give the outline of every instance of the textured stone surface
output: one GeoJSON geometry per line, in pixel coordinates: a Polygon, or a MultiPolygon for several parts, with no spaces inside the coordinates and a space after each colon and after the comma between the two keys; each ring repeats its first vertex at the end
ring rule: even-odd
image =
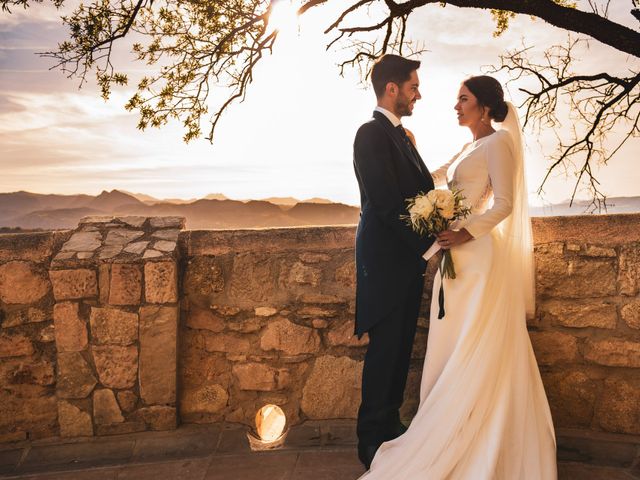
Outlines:
{"type": "Polygon", "coordinates": [[[112,229],[109,230],[105,239],[104,244],[108,246],[117,246],[122,247],[125,245],[142,236],[145,232],[137,230],[121,229],[112,229]]]}
{"type": "Polygon", "coordinates": [[[121,391],[117,392],[117,399],[120,406],[121,410],[127,413],[132,411],[135,409],[138,399],[138,398],[132,391],[126,390],[121,391]]]}
{"type": "Polygon", "coordinates": [[[617,378],[610,378],[606,379],[602,395],[599,403],[597,407],[596,416],[598,424],[607,431],[619,433],[633,434],[636,435],[640,434],[640,380],[636,377],[634,381],[617,378]]]}
{"type": "Polygon", "coordinates": [[[314,318],[331,317],[335,317],[337,313],[335,310],[313,306],[305,306],[296,312],[297,316],[304,318],[314,318]]]}
{"type": "Polygon", "coordinates": [[[312,263],[312,264],[324,262],[331,260],[331,256],[327,254],[323,253],[314,253],[306,252],[299,255],[300,260],[306,263],[312,263]]]}
{"type": "Polygon", "coordinates": [[[584,355],[585,359],[593,363],[609,366],[626,367],[640,367],[640,342],[635,342],[623,339],[614,339],[596,340],[588,339],[585,345],[585,351],[584,355]]]}
{"type": "Polygon", "coordinates": [[[124,248],[123,251],[128,253],[132,253],[138,255],[142,254],[149,243],[149,241],[138,241],[140,242],[135,242],[131,243],[124,248]]]}
{"type": "Polygon", "coordinates": [[[101,232],[84,232],[80,231],[73,234],[69,240],[62,246],[62,251],[87,252],[92,252],[101,246],[101,232]]]}
{"type": "Polygon", "coordinates": [[[123,346],[132,344],[138,337],[138,315],[116,308],[108,308],[91,307],[90,322],[92,338],[94,343],[99,345],[104,344],[121,345],[123,346]]]}
{"type": "Polygon", "coordinates": [[[177,423],[176,407],[163,406],[151,406],[140,409],[137,414],[148,426],[150,430],[159,431],[176,429],[177,423]]]}
{"type": "Polygon", "coordinates": [[[5,314],[4,320],[2,320],[2,328],[8,328],[29,323],[40,323],[51,319],[51,313],[39,308],[29,307],[7,312],[5,314]]]}
{"type": "Polygon", "coordinates": [[[122,423],[124,420],[113,391],[109,389],[100,389],[93,392],[93,417],[96,424],[101,425],[105,425],[117,423],[122,423]]]}
{"type": "Polygon", "coordinates": [[[150,223],[151,227],[156,228],[161,228],[182,229],[185,227],[186,221],[184,217],[174,216],[165,216],[163,217],[150,217],[150,223]]]}
{"type": "Polygon", "coordinates": [[[155,258],[164,256],[163,255],[163,253],[159,251],[152,249],[148,249],[144,252],[143,257],[143,259],[155,258]]]}
{"type": "Polygon", "coordinates": [[[74,269],[70,270],[50,270],[49,275],[53,286],[53,290],[56,300],[62,300],[77,299],[93,297],[97,295],[97,285],[96,274],[93,270],[85,269],[74,269]]]}
{"type": "Polygon", "coordinates": [[[123,249],[122,245],[107,245],[102,248],[99,254],[99,259],[110,259],[120,254],[123,249]]]}
{"type": "Polygon", "coordinates": [[[640,329],[640,300],[636,300],[622,306],[621,311],[621,316],[624,322],[631,328],[636,329],[640,329]]]}
{"type": "Polygon", "coordinates": [[[261,337],[260,341],[260,345],[263,350],[278,350],[290,355],[296,355],[306,353],[314,353],[320,350],[320,339],[318,333],[312,328],[301,326],[293,323],[285,319],[278,319],[268,324],[261,337]]]}
{"type": "Polygon", "coordinates": [[[175,229],[168,229],[166,230],[159,230],[153,233],[152,237],[170,241],[177,242],[181,230],[175,229]]]}
{"type": "Polygon", "coordinates": [[[354,320],[347,321],[341,320],[333,328],[328,331],[326,338],[328,344],[332,346],[346,346],[351,347],[364,346],[368,344],[368,336],[363,336],[359,341],[357,336],[354,333],[354,320]]]}
{"type": "Polygon", "coordinates": [[[85,322],[79,318],[79,305],[75,302],[63,302],[55,304],[53,314],[54,320],[56,347],[59,352],[76,351],[84,350],[87,346],[88,342],[87,330],[85,322]]]}
{"type": "Polygon", "coordinates": [[[140,395],[146,404],[170,404],[176,402],[176,367],[177,357],[176,350],[178,311],[177,307],[145,306],[140,308],[140,395]]]}
{"type": "Polygon", "coordinates": [[[58,353],[57,378],[57,395],[61,398],[85,398],[90,394],[97,382],[92,370],[81,354],[77,352],[58,353]]]}
{"type": "Polygon", "coordinates": [[[620,249],[620,253],[618,259],[618,278],[619,290],[622,295],[633,296],[640,293],[640,242],[636,242],[625,246],[620,249]]]}
{"type": "Polygon", "coordinates": [[[254,310],[255,315],[259,317],[269,317],[274,315],[277,313],[277,309],[272,307],[256,307],[254,310]]]}
{"type": "Polygon", "coordinates": [[[275,259],[265,254],[240,254],[233,257],[233,269],[231,273],[230,292],[231,298],[242,304],[249,304],[252,302],[259,302],[261,304],[272,299],[276,291],[275,280],[275,259]]]}
{"type": "Polygon", "coordinates": [[[543,381],[556,427],[589,427],[592,421],[594,412],[594,405],[598,391],[598,384],[584,372],[576,370],[556,373],[543,374],[543,381]]]}
{"type": "Polygon", "coordinates": [[[186,324],[189,328],[198,329],[205,329],[214,332],[220,332],[224,330],[225,326],[224,320],[220,317],[212,313],[211,311],[197,308],[194,308],[188,312],[186,316],[186,324]]]}
{"type": "Polygon", "coordinates": [[[356,276],[355,266],[355,262],[350,261],[337,268],[335,272],[335,280],[339,283],[346,287],[351,288],[355,286],[356,276]]]}
{"type": "Polygon", "coordinates": [[[576,361],[578,356],[577,338],[571,335],[555,331],[546,331],[544,332],[530,332],[530,336],[537,360],[540,365],[551,365],[576,361]]]}
{"type": "Polygon", "coordinates": [[[343,418],[355,418],[360,400],[361,370],[362,363],[346,357],[323,356],[316,359],[312,370],[303,389],[303,394],[301,404],[302,411],[311,419],[343,418]]]}
{"type": "Polygon", "coordinates": [[[213,335],[207,335],[205,339],[205,349],[210,352],[225,352],[237,354],[246,354],[250,353],[250,342],[246,339],[238,336],[227,334],[215,334],[213,335]]]}
{"type": "Polygon", "coordinates": [[[140,266],[132,264],[113,264],[111,267],[111,277],[109,291],[109,303],[113,305],[136,305],[140,303],[142,288],[142,275],[140,266]]]}
{"type": "Polygon", "coordinates": [[[100,382],[105,386],[112,388],[124,389],[134,386],[137,377],[138,369],[138,351],[136,345],[126,346],[93,346],[91,350],[93,355],[94,361],[100,382]]]}
{"type": "Polygon", "coordinates": [[[154,242],[153,249],[164,252],[171,252],[175,250],[177,246],[176,242],[172,241],[162,240],[161,240],[154,242]]]}
{"type": "Polygon", "coordinates": [[[194,295],[209,296],[223,290],[225,284],[222,270],[218,260],[212,257],[197,257],[189,260],[186,268],[184,280],[184,290],[187,295],[194,295]]]}
{"type": "Polygon", "coordinates": [[[50,291],[50,285],[45,276],[37,272],[30,263],[19,261],[12,261],[4,264],[0,265],[0,300],[5,303],[10,304],[28,304],[38,301],[50,291]]]}
{"type": "Polygon", "coordinates": [[[568,301],[553,301],[542,305],[540,308],[545,318],[553,324],[576,328],[593,327],[612,329],[616,327],[617,321],[616,305],[599,302],[580,303],[568,301]]]}
{"type": "Polygon", "coordinates": [[[0,358],[30,355],[34,352],[32,343],[26,335],[20,334],[9,335],[5,334],[0,334],[0,358]]]}
{"type": "Polygon", "coordinates": [[[173,262],[147,262],[144,267],[145,283],[145,298],[148,303],[170,303],[178,301],[177,277],[177,265],[173,262]]]}
{"type": "Polygon", "coordinates": [[[188,414],[207,413],[211,414],[221,412],[227,405],[229,396],[226,390],[219,384],[213,384],[196,388],[194,391],[183,390],[180,404],[181,414],[188,414]]]}
{"type": "Polygon", "coordinates": [[[51,385],[55,382],[55,378],[53,365],[47,358],[36,358],[32,357],[26,359],[22,358],[4,359],[0,363],[0,385],[5,387],[12,385],[32,384],[45,386],[46,385],[51,385]]]}
{"type": "Polygon", "coordinates": [[[249,364],[234,365],[232,370],[235,377],[241,390],[271,391],[276,389],[277,381],[277,370],[264,364],[256,363],[247,363],[249,364]]]}
{"type": "Polygon", "coordinates": [[[562,298],[601,297],[615,295],[616,291],[616,282],[615,259],[585,258],[565,259],[562,255],[541,253],[536,256],[537,273],[536,278],[538,294],[543,294],[562,298]]]}
{"type": "Polygon", "coordinates": [[[93,434],[93,426],[90,414],[81,410],[80,408],[64,400],[60,400],[57,405],[58,407],[58,422],[60,426],[60,436],[65,437],[92,436],[93,434]]]}
{"type": "Polygon", "coordinates": [[[289,272],[288,279],[288,284],[295,284],[317,286],[320,282],[322,278],[322,271],[318,268],[308,266],[300,262],[296,262],[291,268],[289,272]]]}

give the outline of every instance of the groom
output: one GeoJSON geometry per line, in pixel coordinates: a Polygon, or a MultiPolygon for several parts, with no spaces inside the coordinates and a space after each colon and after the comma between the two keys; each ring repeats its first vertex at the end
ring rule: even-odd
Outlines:
{"type": "Polygon", "coordinates": [[[360,337],[367,331],[369,343],[364,362],[362,384],[362,399],[357,420],[358,452],[361,462],[368,468],[380,444],[402,434],[407,428],[400,422],[399,411],[403,398],[423,288],[426,263],[422,257],[434,241],[433,237],[419,237],[399,216],[407,214],[405,199],[433,190],[434,186],[430,173],[401,125],[401,117],[411,115],[416,101],[421,98],[417,72],[420,62],[388,54],[378,59],[371,72],[371,80],[378,101],[372,119],[360,127],[354,140],[354,166],[361,197],[361,215],[356,236],[356,258],[357,280],[356,303],[356,334],[360,337]]]}

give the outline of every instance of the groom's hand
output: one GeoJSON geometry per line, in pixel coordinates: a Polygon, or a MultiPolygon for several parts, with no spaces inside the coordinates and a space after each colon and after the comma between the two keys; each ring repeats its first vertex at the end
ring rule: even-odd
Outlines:
{"type": "Polygon", "coordinates": [[[460,245],[475,238],[464,228],[463,228],[459,230],[448,230],[444,231],[437,235],[437,241],[440,246],[444,249],[449,249],[460,245]]]}

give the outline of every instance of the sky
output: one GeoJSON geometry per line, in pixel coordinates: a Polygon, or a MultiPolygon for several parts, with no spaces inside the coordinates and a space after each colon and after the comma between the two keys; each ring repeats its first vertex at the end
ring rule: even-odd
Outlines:
{"type": "MultiPolygon", "coordinates": [[[[100,98],[92,79],[79,90],[77,79],[68,79],[58,70],[51,70],[52,60],[35,54],[52,49],[67,36],[58,17],[65,12],[46,5],[36,5],[27,10],[0,14],[0,192],[24,190],[41,193],[97,193],[114,188],[166,198],[198,198],[214,192],[238,199],[292,196],[301,199],[321,197],[353,205],[360,203],[352,162],[352,141],[357,128],[370,117],[376,101],[372,89],[364,87],[353,70],[340,78],[337,64],[346,54],[338,48],[324,50],[329,38],[321,32],[335,19],[339,2],[330,2],[329,7],[313,9],[281,31],[273,53],[258,65],[245,102],[233,104],[219,122],[213,145],[203,139],[184,144],[182,125],[175,123],[159,129],[137,130],[137,112],[127,112],[123,106],[134,91],[131,87],[117,87],[107,103],[100,98]]],[[[408,37],[424,44],[428,51],[422,54],[420,74],[422,99],[417,103],[413,115],[402,122],[416,134],[419,149],[428,167],[434,169],[454,155],[470,137],[469,131],[458,126],[453,108],[460,82],[469,75],[482,73],[483,66],[497,63],[500,54],[526,43],[539,51],[552,44],[565,42],[568,33],[539,21],[520,15],[502,37],[493,38],[494,23],[487,11],[433,5],[416,10],[409,20],[408,37]]],[[[532,205],[560,202],[570,197],[575,182],[572,172],[557,172],[540,198],[535,192],[549,164],[548,154],[553,152],[555,133],[550,130],[539,135],[527,134],[527,177],[532,205]]],[[[640,167],[633,159],[640,158],[640,139],[633,140],[609,164],[595,171],[607,196],[640,196],[640,167]]],[[[579,55],[580,72],[624,72],[637,66],[637,61],[593,40],[579,55]]],[[[117,69],[139,79],[146,65],[129,60],[127,40],[119,48],[117,69]]],[[[617,2],[611,7],[610,18],[634,27],[629,2],[617,2]]],[[[516,104],[521,98],[513,84],[508,95],[516,104]]],[[[503,82],[509,78],[501,74],[496,77],[503,82]]]]}

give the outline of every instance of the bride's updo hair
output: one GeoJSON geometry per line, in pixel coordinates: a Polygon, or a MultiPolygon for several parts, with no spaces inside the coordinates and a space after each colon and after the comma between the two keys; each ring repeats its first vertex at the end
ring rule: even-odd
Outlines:
{"type": "Polygon", "coordinates": [[[495,78],[485,75],[473,76],[465,80],[463,83],[468,89],[477,99],[478,103],[482,106],[489,108],[489,115],[491,119],[497,122],[503,122],[507,115],[508,107],[504,99],[504,93],[501,85],[495,78]]]}

